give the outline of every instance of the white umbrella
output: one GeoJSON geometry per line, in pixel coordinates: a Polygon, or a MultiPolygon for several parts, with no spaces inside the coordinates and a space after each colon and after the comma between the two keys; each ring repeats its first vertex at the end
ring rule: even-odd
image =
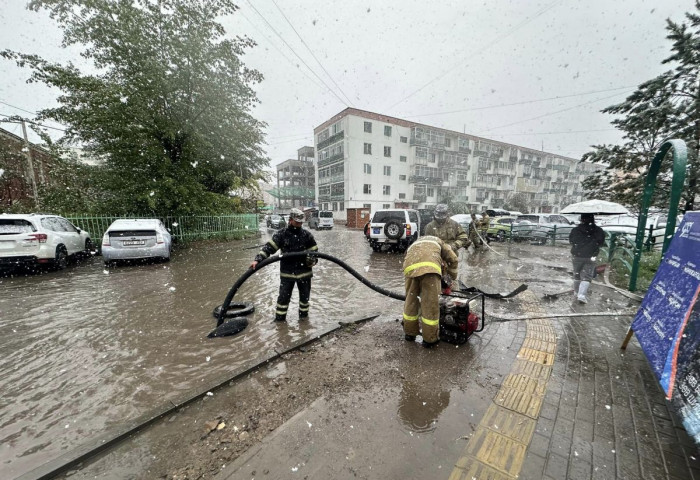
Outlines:
{"type": "Polygon", "coordinates": [[[584,214],[584,213],[597,215],[614,214],[630,214],[631,212],[625,207],[617,203],[601,200],[588,200],[586,201],[580,202],[569,205],[561,210],[560,213],[565,214],[584,214]]]}

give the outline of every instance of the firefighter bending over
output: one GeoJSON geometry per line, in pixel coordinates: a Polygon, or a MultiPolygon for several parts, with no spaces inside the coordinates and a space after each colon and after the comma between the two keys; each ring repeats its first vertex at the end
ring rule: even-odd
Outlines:
{"type": "Polygon", "coordinates": [[[459,248],[468,248],[471,242],[463,228],[455,221],[449,218],[449,210],[447,204],[440,204],[436,206],[434,213],[434,220],[429,223],[425,229],[425,235],[438,237],[451,247],[456,255],[459,248]]]}
{"type": "Polygon", "coordinates": [[[430,347],[438,343],[439,325],[439,297],[441,290],[441,281],[443,273],[442,265],[446,265],[446,273],[454,280],[457,275],[458,258],[451,247],[436,236],[424,236],[412,244],[407,251],[404,262],[405,287],[406,297],[403,314],[403,324],[406,341],[415,341],[416,337],[420,332],[418,320],[420,315],[422,323],[423,346],[430,347]]]}
{"type": "MultiPolygon", "coordinates": [[[[307,319],[309,314],[309,304],[311,288],[312,268],[317,262],[317,257],[305,257],[283,258],[280,262],[280,285],[276,308],[275,321],[286,321],[287,311],[295,283],[299,292],[299,319],[307,319]]],[[[318,250],[316,242],[310,231],[302,229],[302,224],[304,220],[304,215],[302,211],[292,207],[290,215],[288,226],[274,234],[271,240],[267,242],[256,256],[250,267],[255,269],[258,263],[273,254],[280,249],[282,254],[286,253],[318,250]]]]}

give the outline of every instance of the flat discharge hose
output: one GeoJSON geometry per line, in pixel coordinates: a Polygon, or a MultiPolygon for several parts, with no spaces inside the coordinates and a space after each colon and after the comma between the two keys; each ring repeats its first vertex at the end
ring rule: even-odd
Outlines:
{"type": "Polygon", "coordinates": [[[405,295],[399,294],[386,289],[372,283],[343,261],[331,255],[320,252],[305,252],[294,252],[277,255],[268,258],[258,263],[255,269],[249,268],[233,285],[227,295],[221,307],[217,320],[217,327],[221,326],[224,322],[226,313],[236,293],[240,287],[248,278],[261,269],[284,258],[307,257],[315,257],[325,259],[337,264],[347,271],[362,283],[378,293],[400,301],[405,301],[405,295]]]}

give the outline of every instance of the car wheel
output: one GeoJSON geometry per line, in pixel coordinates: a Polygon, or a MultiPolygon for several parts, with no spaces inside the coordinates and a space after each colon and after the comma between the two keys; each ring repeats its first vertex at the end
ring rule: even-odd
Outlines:
{"type": "Polygon", "coordinates": [[[67,267],[68,257],[67,251],[64,246],[59,246],[56,250],[56,255],[54,261],[54,265],[57,270],[62,270],[67,267]]]}
{"type": "Polygon", "coordinates": [[[382,249],[382,244],[375,242],[370,244],[374,252],[380,252],[382,249]]]}
{"type": "Polygon", "coordinates": [[[396,240],[402,237],[404,233],[404,225],[394,220],[391,220],[385,224],[384,233],[388,239],[396,240]]]}
{"type": "Polygon", "coordinates": [[[505,231],[501,230],[496,234],[496,236],[497,240],[501,242],[505,242],[506,238],[506,236],[505,231]]]}
{"type": "Polygon", "coordinates": [[[89,257],[96,249],[94,244],[90,238],[89,238],[85,240],[85,245],[84,256],[89,257]]]}

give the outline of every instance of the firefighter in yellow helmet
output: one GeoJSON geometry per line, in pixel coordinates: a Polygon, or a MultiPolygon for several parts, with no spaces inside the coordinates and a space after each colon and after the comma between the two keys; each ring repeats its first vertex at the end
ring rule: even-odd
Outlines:
{"type": "Polygon", "coordinates": [[[434,211],[434,220],[429,223],[425,229],[425,235],[436,236],[448,244],[457,255],[459,248],[468,248],[471,242],[463,228],[455,221],[449,218],[449,210],[447,204],[438,204],[434,211]]]}
{"type": "Polygon", "coordinates": [[[403,268],[404,268],[406,299],[404,304],[403,323],[406,341],[415,341],[416,336],[421,333],[418,322],[420,316],[422,323],[423,346],[430,347],[438,343],[439,323],[439,297],[441,290],[441,281],[443,274],[447,273],[451,279],[455,279],[457,275],[458,258],[450,246],[435,236],[424,236],[412,244],[406,252],[403,268]],[[446,266],[444,273],[442,265],[446,266]]]}

